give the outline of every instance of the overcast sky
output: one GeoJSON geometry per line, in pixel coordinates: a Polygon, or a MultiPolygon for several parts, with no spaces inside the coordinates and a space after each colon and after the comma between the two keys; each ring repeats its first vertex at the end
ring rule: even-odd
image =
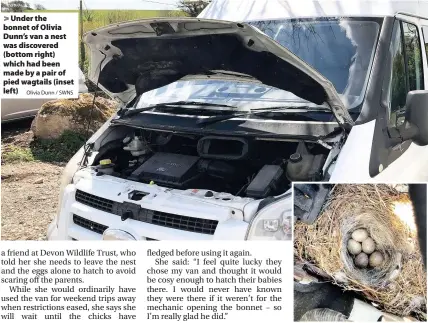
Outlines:
{"type": "MultiPolygon", "coordinates": [[[[176,9],[177,0],[84,0],[84,5],[89,9],[129,9],[152,10],[169,10],[176,9]]],[[[36,4],[40,4],[50,10],[55,10],[77,9],[79,6],[79,0],[29,0],[25,1],[32,5],[36,4]]]]}

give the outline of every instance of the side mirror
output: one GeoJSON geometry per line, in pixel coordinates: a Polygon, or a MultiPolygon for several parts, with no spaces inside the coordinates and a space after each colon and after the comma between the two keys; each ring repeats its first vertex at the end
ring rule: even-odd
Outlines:
{"type": "MultiPolygon", "coordinates": [[[[405,127],[409,130],[408,134],[410,135],[408,139],[412,139],[417,145],[423,146],[428,145],[428,90],[414,90],[416,91],[411,91],[407,94],[406,103],[406,125],[405,127]]],[[[405,129],[404,132],[408,132],[405,129]]]]}

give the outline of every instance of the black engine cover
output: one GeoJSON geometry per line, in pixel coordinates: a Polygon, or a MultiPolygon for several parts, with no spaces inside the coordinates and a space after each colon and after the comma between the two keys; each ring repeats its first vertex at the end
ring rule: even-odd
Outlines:
{"type": "Polygon", "coordinates": [[[200,157],[168,153],[159,152],[156,153],[140,166],[132,173],[129,179],[137,181],[153,181],[158,184],[181,188],[190,180],[194,179],[198,174],[198,169],[197,164],[200,157]]]}

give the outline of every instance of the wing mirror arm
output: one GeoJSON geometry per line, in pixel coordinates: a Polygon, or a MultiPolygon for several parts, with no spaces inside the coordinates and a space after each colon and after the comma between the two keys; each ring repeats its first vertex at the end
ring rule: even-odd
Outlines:
{"type": "Polygon", "coordinates": [[[390,145],[394,146],[408,140],[412,140],[416,145],[423,146],[428,146],[428,90],[414,90],[416,91],[411,91],[407,94],[405,116],[405,120],[404,124],[396,128],[390,127],[386,129],[388,137],[390,141],[390,145]]]}
{"type": "Polygon", "coordinates": [[[395,146],[413,138],[417,137],[417,136],[419,132],[418,127],[406,121],[404,125],[398,128],[394,127],[388,127],[387,130],[389,141],[389,145],[391,146],[395,146]]]}

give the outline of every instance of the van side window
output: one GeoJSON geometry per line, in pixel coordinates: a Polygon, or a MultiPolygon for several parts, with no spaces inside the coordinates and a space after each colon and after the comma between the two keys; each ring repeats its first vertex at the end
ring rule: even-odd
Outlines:
{"type": "Polygon", "coordinates": [[[424,40],[425,50],[426,50],[427,58],[428,60],[428,28],[427,26],[423,26],[422,28],[424,40]]]}
{"type": "Polygon", "coordinates": [[[409,23],[396,21],[394,27],[390,50],[392,54],[392,72],[390,92],[390,126],[398,127],[402,125],[404,121],[405,105],[408,91],[424,89],[423,70],[421,48],[418,31],[416,26],[409,23]]]}
{"type": "Polygon", "coordinates": [[[394,25],[393,34],[390,50],[392,54],[392,73],[390,89],[390,126],[397,126],[397,111],[402,111],[405,105],[407,92],[406,80],[405,63],[404,55],[403,50],[403,45],[401,29],[400,23],[397,20],[394,25]]]}
{"type": "Polygon", "coordinates": [[[403,22],[402,24],[404,37],[405,49],[406,56],[408,69],[409,89],[410,91],[415,90],[419,90],[424,89],[423,70],[422,59],[421,46],[420,39],[417,27],[412,24],[403,22]]]}

